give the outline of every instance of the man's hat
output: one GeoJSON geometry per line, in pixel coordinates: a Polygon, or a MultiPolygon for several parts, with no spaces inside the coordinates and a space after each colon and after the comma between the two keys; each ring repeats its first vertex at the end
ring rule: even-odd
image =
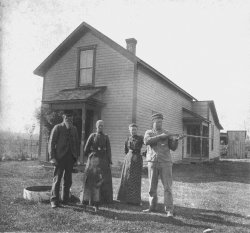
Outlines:
{"type": "Polygon", "coordinates": [[[68,117],[73,116],[73,111],[71,110],[64,110],[63,113],[63,115],[70,116],[68,117]]]}
{"type": "Polygon", "coordinates": [[[163,119],[163,115],[160,113],[156,113],[152,115],[152,121],[156,119],[163,119]]]}

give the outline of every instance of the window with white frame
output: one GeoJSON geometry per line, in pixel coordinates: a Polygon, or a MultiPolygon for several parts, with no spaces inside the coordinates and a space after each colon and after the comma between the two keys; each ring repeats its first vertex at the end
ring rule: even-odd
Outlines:
{"type": "Polygon", "coordinates": [[[93,85],[94,81],[93,79],[94,77],[94,49],[83,49],[85,50],[80,50],[79,55],[79,86],[93,85]]]}

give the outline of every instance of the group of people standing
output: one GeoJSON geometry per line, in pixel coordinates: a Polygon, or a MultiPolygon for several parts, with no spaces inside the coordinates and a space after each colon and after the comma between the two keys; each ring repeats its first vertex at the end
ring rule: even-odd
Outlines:
{"type": "MultiPolygon", "coordinates": [[[[146,160],[148,164],[149,192],[149,208],[142,212],[153,212],[157,210],[157,193],[158,179],[160,176],[164,189],[164,204],[167,217],[173,217],[172,178],[172,162],[170,150],[176,150],[180,136],[174,136],[162,128],[163,115],[159,113],[152,115],[152,121],[153,125],[152,129],[146,131],[144,137],[137,134],[138,125],[134,124],[129,125],[130,136],[125,140],[124,151],[125,156],[121,174],[121,178],[117,196],[117,200],[123,203],[137,205],[141,205],[141,174],[143,162],[141,150],[144,144],[147,148],[146,153],[146,160]]],[[[90,135],[84,147],[84,155],[88,157],[83,177],[83,182],[82,189],[80,193],[80,201],[84,206],[88,205],[92,206],[96,212],[100,204],[109,204],[113,202],[113,193],[111,167],[112,163],[111,148],[109,138],[103,131],[104,127],[104,121],[98,120],[96,124],[96,132],[90,135]]],[[[69,201],[70,188],[72,184],[72,173],[73,167],[76,162],[79,151],[77,131],[73,124],[73,117],[71,111],[65,111],[63,117],[63,122],[55,126],[52,131],[49,142],[49,153],[51,157],[51,163],[55,166],[52,187],[51,204],[52,208],[59,206],[59,192],[61,179],[64,178],[62,193],[62,202],[66,205],[69,201]]]]}

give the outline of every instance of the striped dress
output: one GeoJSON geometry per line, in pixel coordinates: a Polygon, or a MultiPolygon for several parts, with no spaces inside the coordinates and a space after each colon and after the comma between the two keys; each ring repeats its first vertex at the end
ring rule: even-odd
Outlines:
{"type": "Polygon", "coordinates": [[[143,138],[142,136],[134,135],[135,136],[131,136],[126,140],[125,145],[125,157],[122,169],[120,184],[118,192],[117,199],[124,203],[139,205],[140,205],[141,201],[141,180],[142,162],[143,162],[141,154],[141,150],[143,143],[143,138]]]}

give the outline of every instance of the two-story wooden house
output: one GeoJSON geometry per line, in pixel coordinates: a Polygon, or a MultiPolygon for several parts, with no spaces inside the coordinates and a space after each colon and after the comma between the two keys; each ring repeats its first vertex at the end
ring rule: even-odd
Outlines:
{"type": "MultiPolygon", "coordinates": [[[[43,83],[42,106],[47,106],[53,109],[73,109],[80,115],[81,121],[77,126],[81,136],[81,151],[87,137],[93,131],[96,119],[103,119],[105,123],[105,132],[109,135],[112,149],[113,162],[116,163],[123,160],[124,152],[124,141],[128,134],[128,125],[134,121],[139,125],[139,133],[143,135],[145,131],[151,127],[151,115],[156,112],[164,114],[164,128],[174,133],[184,133],[194,136],[186,137],[173,154],[174,161],[190,158],[209,159],[219,156],[220,132],[221,127],[213,101],[199,101],[148,64],[136,56],[136,39],[126,39],[127,49],[119,45],[84,21],[35,69],[34,74],[44,77],[43,83]]],[[[48,160],[46,149],[46,140],[40,129],[40,160],[48,160]]]]}

